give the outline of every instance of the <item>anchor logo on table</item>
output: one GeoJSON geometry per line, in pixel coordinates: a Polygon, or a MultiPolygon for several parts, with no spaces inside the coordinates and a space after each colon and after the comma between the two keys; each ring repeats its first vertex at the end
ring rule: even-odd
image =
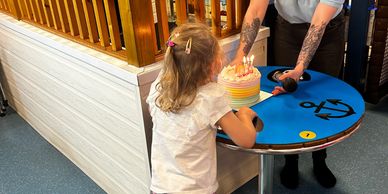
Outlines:
{"type": "Polygon", "coordinates": [[[318,105],[317,105],[313,102],[306,101],[300,103],[300,106],[304,108],[312,108],[316,107],[314,113],[318,113],[314,115],[325,120],[329,120],[331,118],[341,118],[349,116],[353,114],[355,114],[355,112],[352,107],[347,104],[343,103],[340,99],[328,99],[325,101],[323,101],[318,105]],[[337,106],[338,105],[342,105],[346,107],[347,109],[348,110],[344,110],[339,108],[333,108],[324,106],[326,102],[326,101],[332,104],[337,106]],[[345,114],[339,115],[332,115],[332,113],[320,113],[321,109],[322,111],[323,109],[327,110],[331,110],[337,112],[341,112],[345,114]]]}

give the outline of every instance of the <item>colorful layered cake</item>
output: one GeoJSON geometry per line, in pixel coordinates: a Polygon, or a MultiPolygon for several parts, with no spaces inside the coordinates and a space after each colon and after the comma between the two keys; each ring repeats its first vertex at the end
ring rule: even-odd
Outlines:
{"type": "Polygon", "coordinates": [[[230,106],[235,109],[237,109],[243,106],[251,106],[255,104],[259,101],[260,95],[259,96],[260,90],[260,81],[261,75],[259,71],[251,65],[248,65],[243,63],[243,64],[224,67],[218,77],[218,83],[223,85],[228,94],[230,101],[230,106]]]}

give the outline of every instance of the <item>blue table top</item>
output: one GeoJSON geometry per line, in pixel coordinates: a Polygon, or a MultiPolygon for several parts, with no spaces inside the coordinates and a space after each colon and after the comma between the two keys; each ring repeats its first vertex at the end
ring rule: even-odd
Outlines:
{"type": "MultiPolygon", "coordinates": [[[[311,80],[299,82],[297,90],[293,93],[289,93],[271,97],[251,107],[259,116],[264,124],[262,131],[258,132],[256,139],[256,144],[281,145],[296,144],[316,141],[334,136],[350,128],[362,118],[365,110],[365,106],[363,98],[353,87],[338,79],[328,75],[310,70],[305,71],[311,76],[311,80]]],[[[262,75],[261,80],[261,90],[271,92],[275,86],[279,84],[268,79],[268,74],[274,70],[284,68],[277,66],[258,67],[262,75]]],[[[226,134],[218,133],[218,138],[230,139],[226,134]]]]}

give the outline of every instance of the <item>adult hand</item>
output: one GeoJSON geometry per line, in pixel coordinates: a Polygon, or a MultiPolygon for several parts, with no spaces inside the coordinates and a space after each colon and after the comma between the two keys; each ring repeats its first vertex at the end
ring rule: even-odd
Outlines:
{"type": "MultiPolygon", "coordinates": [[[[295,69],[286,71],[277,79],[282,80],[289,78],[293,79],[297,82],[298,82],[303,73],[303,68],[298,68],[298,65],[295,69]]],[[[275,86],[274,91],[273,89],[272,93],[274,96],[288,92],[284,89],[285,88],[279,86],[275,86]]]]}
{"type": "Polygon", "coordinates": [[[302,70],[298,68],[294,68],[296,69],[285,71],[279,78],[279,80],[282,80],[288,77],[293,79],[297,82],[298,82],[303,73],[303,70],[302,70]]]}

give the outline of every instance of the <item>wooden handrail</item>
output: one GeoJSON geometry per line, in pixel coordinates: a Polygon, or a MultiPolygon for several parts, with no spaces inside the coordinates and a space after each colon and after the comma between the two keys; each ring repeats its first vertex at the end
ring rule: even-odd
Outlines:
{"type": "Polygon", "coordinates": [[[221,0],[211,0],[207,1],[203,0],[155,0],[154,11],[152,7],[152,0],[73,0],[0,0],[0,11],[11,15],[17,19],[20,19],[49,31],[122,59],[127,60],[129,64],[141,67],[155,62],[161,59],[162,54],[165,49],[165,43],[169,37],[173,27],[194,20],[212,25],[211,29],[216,36],[223,37],[230,35],[239,31],[246,10],[249,4],[249,0],[226,0],[226,8],[221,9],[221,0]]]}

